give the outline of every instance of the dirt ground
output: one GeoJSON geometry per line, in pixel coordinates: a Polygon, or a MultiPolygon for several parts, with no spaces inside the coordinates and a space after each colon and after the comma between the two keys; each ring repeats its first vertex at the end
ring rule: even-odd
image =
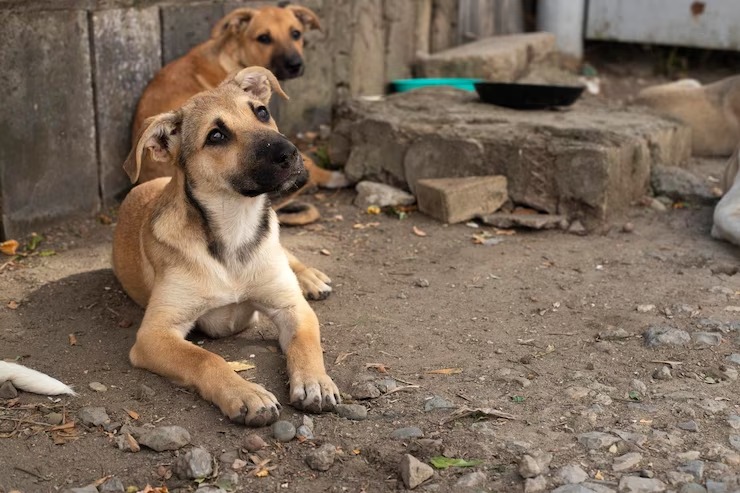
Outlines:
{"type": "MultiPolygon", "coordinates": [[[[352,421],[329,414],[314,416],[315,440],[277,443],[269,428],[255,430],[269,443],[262,456],[272,468],[266,477],[254,477],[249,466],[240,471],[237,491],[367,492],[403,490],[397,467],[405,452],[425,461],[438,455],[482,461],[477,467],[438,469],[421,491],[462,491],[457,479],[476,470],[485,473],[486,481],[474,488],[484,491],[523,491],[517,464],[524,453],[541,450],[554,455],[546,477],[548,490],[558,486],[557,471],[564,465],[578,465],[589,475],[590,488],[616,492],[621,476],[653,476],[678,491],[680,471],[691,458],[702,461],[699,484],[727,484],[740,470],[740,457],[732,450],[730,416],[740,414],[736,366],[725,359],[740,349],[740,275],[731,275],[738,263],[738,248],[710,239],[711,206],[695,206],[661,212],[637,205],[622,219],[585,237],[559,231],[498,233],[489,227],[444,226],[414,211],[405,220],[391,215],[370,215],[352,205],[352,191],[312,196],[325,220],[310,228],[284,230],[283,242],[303,260],[332,276],[334,292],[327,300],[312,302],[321,322],[327,369],[344,393],[352,394],[354,384],[392,378],[405,389],[360,402],[368,408],[367,420],[352,421]],[[719,346],[697,342],[648,348],[642,335],[651,325],[722,335],[719,346]],[[333,466],[326,472],[313,471],[303,461],[308,452],[326,442],[341,449],[333,466]],[[593,431],[623,434],[615,446],[590,450],[577,440],[580,434],[593,431]],[[491,408],[512,414],[515,419],[452,418],[455,408],[491,408]],[[429,441],[392,439],[393,430],[418,426],[429,441]],[[641,459],[623,471],[614,471],[615,457],[637,452],[641,459]],[[484,230],[503,240],[497,245],[475,245],[471,236],[484,230]],[[436,395],[455,407],[425,411],[425,403],[436,395]],[[670,369],[671,379],[652,378],[663,367],[670,369]],[[441,369],[459,369],[441,375],[429,372],[441,369]],[[628,221],[635,231],[622,231],[628,221]],[[428,234],[416,236],[413,226],[428,234]]],[[[223,452],[238,452],[250,430],[228,422],[213,405],[151,373],[131,368],[127,356],[143,313],[120,289],[109,266],[112,226],[90,218],[45,232],[38,250],[53,250],[55,255],[30,257],[0,271],[0,359],[14,359],[74,386],[80,396],[52,399],[21,393],[17,400],[0,401],[0,491],[44,492],[83,486],[112,474],[127,487],[166,486],[172,491],[195,490],[198,483],[167,476],[179,452],[123,452],[114,446],[115,431],[81,425],[76,415],[85,406],[104,406],[113,422],[136,425],[179,425],[189,430],[193,445],[205,447],[217,460],[223,452]],[[45,422],[49,412],[61,412],[76,426],[56,432],[45,422]],[[90,382],[101,382],[108,391],[92,391],[90,382]],[[153,396],[141,396],[142,383],[155,391],[153,396]]],[[[265,323],[258,331],[216,341],[196,333],[191,340],[231,360],[250,359],[257,367],[245,373],[287,403],[285,360],[277,351],[276,330],[265,323]]],[[[281,418],[299,425],[303,415],[285,404],[281,418]]],[[[718,179],[722,162],[709,162],[699,170],[718,179]]]]}

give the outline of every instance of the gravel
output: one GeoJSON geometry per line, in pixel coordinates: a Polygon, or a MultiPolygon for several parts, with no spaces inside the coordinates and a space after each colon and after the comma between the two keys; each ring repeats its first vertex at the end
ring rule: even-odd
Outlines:
{"type": "Polygon", "coordinates": [[[335,406],[335,411],[340,417],[355,421],[359,421],[367,419],[367,408],[364,406],[356,404],[339,404],[335,406]]]}
{"type": "Polygon", "coordinates": [[[159,452],[169,450],[177,450],[188,444],[191,440],[189,432],[185,429],[179,426],[162,426],[143,432],[138,438],[138,442],[142,445],[159,452]]]}
{"type": "Polygon", "coordinates": [[[100,426],[109,421],[111,421],[104,407],[83,407],[78,413],[78,417],[82,423],[88,426],[100,426]]]}
{"type": "Polygon", "coordinates": [[[182,479],[202,479],[211,475],[213,471],[212,466],[213,459],[210,453],[203,448],[197,447],[189,450],[178,457],[173,466],[173,472],[182,479]]]}
{"type": "Polygon", "coordinates": [[[331,444],[325,444],[309,452],[305,457],[305,462],[311,469],[319,471],[326,471],[333,465],[336,455],[336,447],[331,444]]]}
{"type": "Polygon", "coordinates": [[[297,431],[295,426],[290,422],[284,420],[280,420],[273,423],[272,428],[273,437],[280,442],[289,442],[295,438],[297,431]]]}

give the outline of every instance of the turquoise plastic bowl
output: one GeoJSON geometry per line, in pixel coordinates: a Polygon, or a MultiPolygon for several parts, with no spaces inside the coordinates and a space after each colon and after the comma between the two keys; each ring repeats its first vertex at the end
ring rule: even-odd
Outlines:
{"type": "Polygon", "coordinates": [[[401,79],[392,81],[392,86],[395,92],[405,92],[424,87],[445,86],[473,92],[475,91],[475,83],[482,79],[464,78],[416,78],[414,79],[401,79]]]}

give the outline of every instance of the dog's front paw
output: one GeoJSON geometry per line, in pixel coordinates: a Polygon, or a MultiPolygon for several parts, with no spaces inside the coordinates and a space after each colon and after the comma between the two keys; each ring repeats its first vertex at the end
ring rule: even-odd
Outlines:
{"type": "Polygon", "coordinates": [[[290,399],[291,405],[297,408],[308,412],[315,413],[330,411],[334,410],[335,406],[341,402],[341,397],[337,387],[329,376],[325,373],[317,376],[295,376],[291,378],[290,399]]]}
{"type": "Polygon", "coordinates": [[[259,427],[269,425],[278,419],[281,407],[275,396],[261,386],[240,379],[242,383],[226,387],[214,400],[224,414],[229,417],[231,421],[253,427],[259,427]]]}
{"type": "Polygon", "coordinates": [[[331,285],[331,279],[322,272],[314,268],[309,267],[296,274],[303,294],[308,300],[322,300],[327,298],[332,291],[331,285]]]}

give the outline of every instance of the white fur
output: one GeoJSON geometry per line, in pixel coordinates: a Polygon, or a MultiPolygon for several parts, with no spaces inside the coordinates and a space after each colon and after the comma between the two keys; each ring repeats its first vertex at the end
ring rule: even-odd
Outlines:
{"type": "Polygon", "coordinates": [[[740,159],[740,148],[738,148],[728,163],[726,174],[730,176],[725,176],[726,184],[729,188],[717,205],[715,209],[713,218],[714,222],[711,233],[714,238],[721,239],[740,246],[740,174],[738,171],[738,159],[740,159]],[[736,176],[731,176],[734,172],[736,176]]]}
{"type": "Polygon", "coordinates": [[[352,181],[343,173],[338,171],[332,171],[331,174],[331,178],[324,184],[322,186],[329,189],[344,188],[348,187],[352,185],[352,181]]]}
{"type": "Polygon", "coordinates": [[[0,383],[10,381],[16,388],[24,391],[42,395],[57,395],[62,394],[77,395],[70,387],[55,379],[45,374],[15,363],[0,361],[0,383]]]}

